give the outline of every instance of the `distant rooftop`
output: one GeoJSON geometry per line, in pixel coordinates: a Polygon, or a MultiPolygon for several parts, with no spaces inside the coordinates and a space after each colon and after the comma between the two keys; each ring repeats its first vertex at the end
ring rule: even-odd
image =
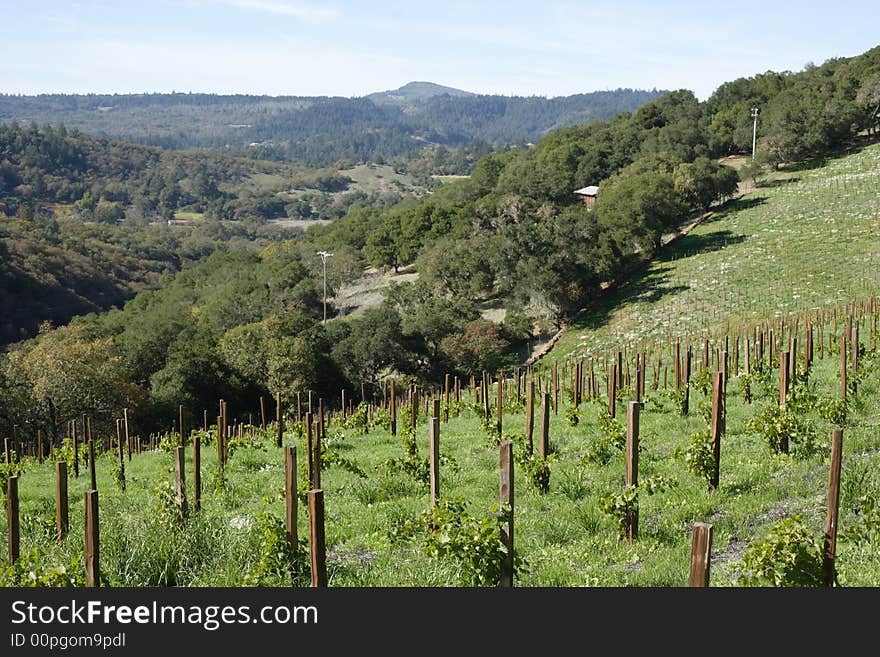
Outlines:
{"type": "Polygon", "coordinates": [[[593,185],[584,187],[573,192],[575,194],[589,196],[596,196],[598,192],[598,186],[593,185]]]}

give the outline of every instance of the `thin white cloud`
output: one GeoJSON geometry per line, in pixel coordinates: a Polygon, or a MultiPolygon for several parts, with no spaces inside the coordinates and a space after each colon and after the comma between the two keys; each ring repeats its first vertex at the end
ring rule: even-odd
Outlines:
{"type": "Polygon", "coordinates": [[[227,0],[227,4],[242,9],[312,20],[332,20],[340,17],[341,13],[338,9],[327,7],[318,7],[300,3],[295,3],[273,0],[227,0]]]}

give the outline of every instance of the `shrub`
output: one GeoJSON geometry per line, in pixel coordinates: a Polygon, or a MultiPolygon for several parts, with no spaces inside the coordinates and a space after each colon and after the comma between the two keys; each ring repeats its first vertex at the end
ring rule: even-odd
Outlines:
{"type": "Polygon", "coordinates": [[[744,572],[737,581],[744,586],[811,587],[822,586],[824,577],[822,551],[821,547],[803,522],[800,515],[781,520],[774,525],[767,536],[751,543],[743,553],[742,564],[744,572]]]}

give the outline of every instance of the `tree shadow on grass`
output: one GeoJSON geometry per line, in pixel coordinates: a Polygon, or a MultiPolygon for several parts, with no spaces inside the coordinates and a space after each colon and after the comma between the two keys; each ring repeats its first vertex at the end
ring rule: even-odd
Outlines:
{"type": "Polygon", "coordinates": [[[690,289],[688,285],[672,285],[669,280],[673,266],[663,263],[720,250],[728,246],[745,241],[746,236],[736,235],[725,229],[706,234],[690,234],[680,237],[672,243],[654,260],[639,272],[633,274],[633,278],[619,286],[609,289],[593,308],[587,311],[572,324],[571,331],[594,331],[608,325],[613,314],[623,305],[635,303],[654,303],[665,297],[673,296],[690,289]]]}
{"type": "Polygon", "coordinates": [[[742,243],[747,239],[745,235],[736,235],[729,230],[725,229],[703,234],[690,234],[681,237],[671,244],[658,259],[659,262],[666,262],[696,255],[700,255],[721,250],[729,246],[742,243]]]}
{"type": "Polygon", "coordinates": [[[710,216],[703,219],[700,225],[708,225],[729,217],[729,215],[760,206],[766,203],[766,197],[758,194],[760,190],[758,190],[747,197],[736,199],[732,199],[721,206],[710,216]]]}

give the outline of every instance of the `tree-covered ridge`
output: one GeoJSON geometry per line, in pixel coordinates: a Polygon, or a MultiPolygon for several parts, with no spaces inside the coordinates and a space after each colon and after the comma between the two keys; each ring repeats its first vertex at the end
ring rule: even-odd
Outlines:
{"type": "Polygon", "coordinates": [[[428,198],[398,206],[383,213],[354,213],[330,226],[312,229],[311,239],[324,248],[349,249],[374,266],[398,267],[414,263],[420,274],[419,286],[429,286],[434,294],[500,300],[510,308],[561,319],[588,303],[602,285],[637,259],[656,252],[664,233],[736,190],[737,174],[713,160],[734,153],[750,153],[753,122],[751,107],[759,108],[757,160],[743,171],[752,177],[761,163],[778,166],[835,149],[860,134],[870,136],[880,129],[880,46],[858,57],[835,59],[797,73],[768,73],[723,84],[711,98],[702,103],[688,90],[673,91],[631,113],[554,131],[532,148],[485,155],[477,162],[470,179],[448,184],[428,198]],[[588,184],[601,186],[597,204],[588,211],[572,192],[588,184]]]}
{"type": "Polygon", "coordinates": [[[594,119],[607,118],[620,111],[631,111],[656,98],[663,92],[620,89],[555,98],[427,93],[409,97],[406,104],[389,102],[383,97],[358,98],[182,94],[0,96],[0,121],[34,122],[80,129],[88,133],[168,148],[214,148],[268,158],[290,160],[312,166],[327,166],[343,158],[352,162],[387,161],[434,144],[456,147],[482,140],[498,147],[538,140],[549,130],[594,119]]]}

